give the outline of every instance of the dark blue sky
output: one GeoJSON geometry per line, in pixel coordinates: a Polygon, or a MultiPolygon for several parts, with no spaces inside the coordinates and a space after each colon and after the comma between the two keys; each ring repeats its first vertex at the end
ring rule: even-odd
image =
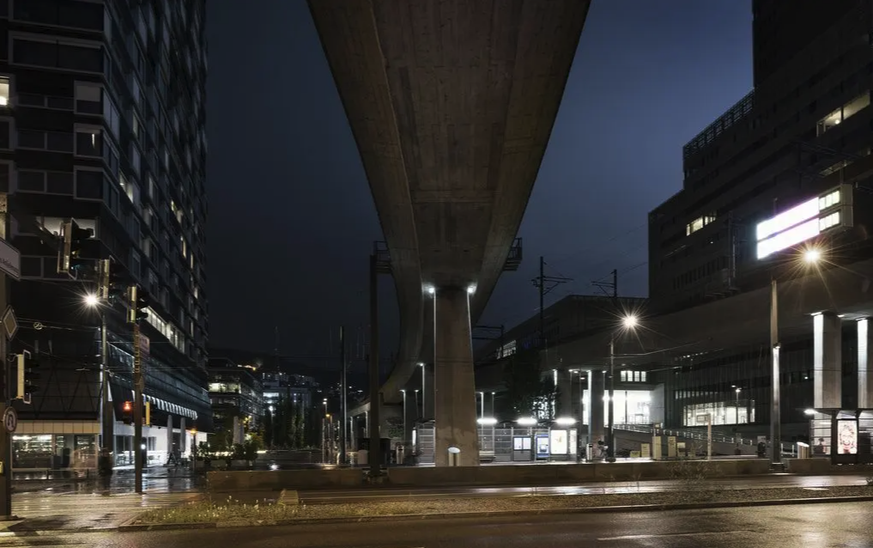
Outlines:
{"type": "MultiPolygon", "coordinates": [[[[208,160],[210,341],[213,345],[272,350],[278,327],[280,352],[297,356],[326,356],[333,331],[342,323],[354,329],[367,323],[367,260],[373,241],[382,237],[360,159],[304,0],[223,0],[209,4],[208,160]]],[[[554,290],[546,304],[569,293],[594,293],[590,282],[619,268],[621,295],[647,295],[646,213],[682,187],[681,147],[751,89],[751,6],[749,0],[595,0],[592,5],[552,136],[520,231],[526,259],[517,273],[504,274],[481,323],[513,325],[535,313],[539,298],[529,280],[537,274],[539,255],[545,255],[549,274],[569,276],[577,281],[554,290]]],[[[385,348],[394,348],[396,322],[391,281],[383,279],[385,348]]]]}

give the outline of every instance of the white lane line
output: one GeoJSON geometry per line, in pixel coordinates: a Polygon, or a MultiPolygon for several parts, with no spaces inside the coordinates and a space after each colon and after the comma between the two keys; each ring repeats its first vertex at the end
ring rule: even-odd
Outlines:
{"type": "Polygon", "coordinates": [[[607,537],[597,538],[598,541],[610,541],[633,540],[639,540],[663,538],[676,537],[694,537],[720,535],[731,534],[731,535],[753,533],[752,531],[715,531],[711,532],[694,532],[680,533],[658,534],[628,535],[612,537],[607,537]]]}

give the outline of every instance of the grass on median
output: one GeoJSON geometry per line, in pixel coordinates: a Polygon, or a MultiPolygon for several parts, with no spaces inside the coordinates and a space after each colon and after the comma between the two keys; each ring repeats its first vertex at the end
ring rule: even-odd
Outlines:
{"type": "Polygon", "coordinates": [[[729,490],[692,490],[646,493],[603,495],[530,496],[506,498],[461,498],[453,500],[419,500],[339,504],[289,505],[269,501],[245,503],[230,498],[219,500],[202,500],[175,507],[150,510],[139,517],[136,524],[175,524],[208,523],[263,525],[285,521],[336,518],[353,518],[375,516],[394,516],[414,514],[454,514],[475,512],[528,511],[547,510],[556,511],[608,506],[643,505],[665,505],[694,502],[743,502],[826,497],[871,496],[873,491],[867,486],[848,486],[823,489],[786,488],[729,490]]]}

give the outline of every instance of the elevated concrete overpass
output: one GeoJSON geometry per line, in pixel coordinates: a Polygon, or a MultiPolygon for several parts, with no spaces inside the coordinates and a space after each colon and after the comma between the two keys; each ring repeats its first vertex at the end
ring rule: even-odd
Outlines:
{"type": "Polygon", "coordinates": [[[589,7],[589,0],[309,0],[309,6],[367,174],[387,245],[400,306],[401,338],[398,361],[382,392],[385,403],[401,402],[400,391],[421,361],[434,362],[437,465],[446,465],[449,446],[461,448],[459,465],[478,465],[471,325],[479,317],[507,263],[554,122],[589,7]],[[432,361],[425,353],[433,347],[432,361]]]}

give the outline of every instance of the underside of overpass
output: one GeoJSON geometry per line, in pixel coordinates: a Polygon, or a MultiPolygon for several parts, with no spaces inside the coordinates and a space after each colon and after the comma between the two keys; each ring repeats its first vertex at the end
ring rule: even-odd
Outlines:
{"type": "Polygon", "coordinates": [[[309,6],[368,178],[387,245],[400,306],[401,339],[397,362],[381,393],[386,404],[401,401],[400,391],[421,361],[434,363],[437,465],[448,464],[448,447],[460,447],[460,465],[478,465],[471,325],[478,318],[507,263],[557,113],[588,10],[589,0],[309,0],[309,6]]]}

